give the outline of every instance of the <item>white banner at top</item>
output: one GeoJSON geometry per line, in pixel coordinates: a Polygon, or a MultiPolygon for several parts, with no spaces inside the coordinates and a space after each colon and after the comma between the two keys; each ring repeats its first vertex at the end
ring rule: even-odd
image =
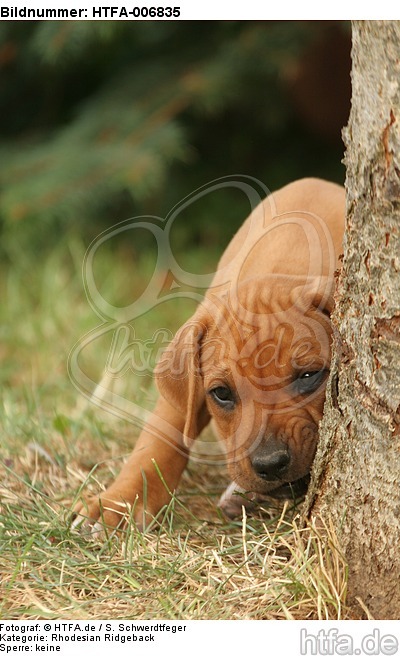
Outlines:
{"type": "Polygon", "coordinates": [[[378,2],[363,0],[356,0],[351,3],[317,3],[313,0],[290,0],[284,3],[255,0],[215,0],[207,2],[198,0],[127,0],[123,2],[112,0],[97,0],[93,2],[86,0],[0,0],[0,20],[108,20],[117,21],[218,20],[315,20],[328,19],[343,20],[355,18],[360,19],[395,19],[400,16],[400,3],[378,2]]]}

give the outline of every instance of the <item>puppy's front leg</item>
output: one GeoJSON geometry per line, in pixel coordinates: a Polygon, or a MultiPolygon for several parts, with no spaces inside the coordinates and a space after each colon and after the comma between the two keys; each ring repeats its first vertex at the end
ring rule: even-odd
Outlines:
{"type": "Polygon", "coordinates": [[[131,455],[114,482],[97,497],[92,497],[78,503],[74,510],[75,515],[74,526],[82,524],[82,516],[86,529],[89,525],[94,533],[100,531],[102,526],[111,529],[123,527],[129,512],[131,512],[138,528],[142,530],[170,499],[170,492],[176,489],[188,459],[188,452],[183,443],[182,433],[186,419],[160,396],[153,413],[143,430],[131,455]],[[158,468],[165,482],[160,479],[158,468]]]}

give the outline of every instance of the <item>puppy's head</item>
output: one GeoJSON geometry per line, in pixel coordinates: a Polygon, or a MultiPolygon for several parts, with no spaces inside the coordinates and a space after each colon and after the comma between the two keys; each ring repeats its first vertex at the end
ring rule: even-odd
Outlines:
{"type": "Polygon", "coordinates": [[[224,442],[228,467],[233,480],[243,489],[261,494],[269,493],[304,479],[309,473],[316,450],[319,422],[322,416],[330,359],[331,326],[329,316],[333,303],[330,283],[324,279],[305,284],[291,278],[281,277],[270,283],[256,278],[240,284],[234,297],[210,298],[177,334],[157,367],[157,384],[162,395],[185,416],[185,438],[188,446],[212,416],[220,438],[224,442]]]}

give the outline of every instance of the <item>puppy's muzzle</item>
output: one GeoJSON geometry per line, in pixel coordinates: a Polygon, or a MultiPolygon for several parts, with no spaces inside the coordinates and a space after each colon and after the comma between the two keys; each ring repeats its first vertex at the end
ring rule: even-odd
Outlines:
{"type": "Polygon", "coordinates": [[[272,437],[267,439],[266,443],[256,449],[250,458],[252,467],[257,476],[267,481],[276,481],[283,480],[286,472],[290,463],[290,456],[284,445],[272,437]]]}

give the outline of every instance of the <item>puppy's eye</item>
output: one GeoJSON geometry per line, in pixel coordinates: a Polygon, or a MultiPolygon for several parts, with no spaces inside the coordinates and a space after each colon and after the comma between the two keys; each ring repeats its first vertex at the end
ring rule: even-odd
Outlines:
{"type": "Polygon", "coordinates": [[[232,392],[229,387],[221,385],[211,389],[209,393],[216,403],[222,407],[229,408],[233,407],[235,401],[232,392]]]}
{"type": "Polygon", "coordinates": [[[296,380],[294,384],[297,393],[302,394],[309,394],[317,390],[320,385],[324,382],[328,374],[328,370],[324,369],[318,371],[314,371],[306,372],[302,373],[296,380]]]}

